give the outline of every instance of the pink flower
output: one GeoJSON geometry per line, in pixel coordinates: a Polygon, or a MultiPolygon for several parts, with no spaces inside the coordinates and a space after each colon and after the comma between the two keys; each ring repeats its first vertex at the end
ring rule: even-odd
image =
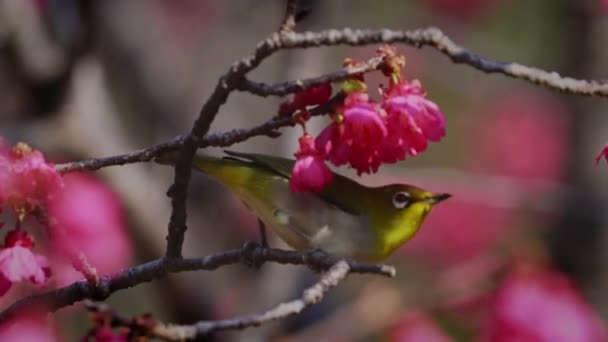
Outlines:
{"type": "Polygon", "coordinates": [[[360,146],[367,145],[377,146],[387,134],[387,130],[377,107],[370,103],[366,94],[352,93],[345,99],[343,119],[344,131],[342,138],[351,144],[360,146]]]}
{"type": "Polygon", "coordinates": [[[546,270],[525,272],[520,272],[511,275],[505,279],[498,290],[493,304],[490,319],[485,336],[487,341],[545,341],[549,342],[572,341],[590,342],[605,341],[608,336],[605,328],[598,317],[571,283],[568,278],[558,273],[546,270]]]}
{"type": "Polygon", "coordinates": [[[595,159],[595,163],[598,164],[601,160],[603,157],[608,163],[608,144],[606,144],[602,149],[595,159]]]}
{"type": "Polygon", "coordinates": [[[323,84],[306,89],[295,94],[292,100],[281,103],[279,110],[279,114],[284,115],[289,115],[298,110],[302,110],[309,106],[321,105],[328,101],[332,92],[332,88],[330,83],[323,84]]]}
{"type": "Polygon", "coordinates": [[[26,212],[37,206],[45,205],[56,193],[63,185],[62,177],[55,170],[52,164],[46,162],[41,152],[36,150],[32,150],[29,146],[23,143],[19,143],[8,153],[0,153],[0,188],[3,192],[2,196],[13,209],[26,212]]]}
{"type": "Polygon", "coordinates": [[[420,312],[408,312],[399,319],[392,329],[390,335],[390,342],[447,342],[451,341],[451,338],[443,332],[437,324],[427,314],[420,312]]]}
{"type": "Polygon", "coordinates": [[[300,148],[295,154],[296,160],[289,183],[291,190],[295,192],[309,191],[310,190],[318,192],[325,188],[332,181],[333,175],[325,163],[323,157],[316,148],[313,138],[309,134],[304,134],[299,140],[300,148]]]}
{"type": "Polygon", "coordinates": [[[295,94],[292,102],[294,107],[298,109],[303,109],[308,106],[320,105],[326,103],[329,99],[331,95],[332,89],[331,85],[329,83],[325,83],[317,86],[312,87],[302,91],[295,94]]]}
{"type": "Polygon", "coordinates": [[[316,143],[317,148],[324,153],[331,162],[337,166],[348,163],[357,170],[358,174],[376,172],[381,162],[378,158],[380,146],[387,135],[387,129],[380,109],[374,104],[370,102],[366,94],[358,92],[353,92],[346,97],[343,108],[343,114],[338,116],[337,120],[324,129],[317,138],[316,143]]]}
{"type": "Polygon", "coordinates": [[[51,321],[46,317],[45,313],[39,312],[33,312],[29,311],[16,317],[7,322],[0,325],[0,341],[12,341],[35,342],[55,342],[59,341],[58,335],[51,321]]]}
{"type": "Polygon", "coordinates": [[[48,260],[43,256],[34,254],[31,249],[33,246],[33,238],[25,232],[20,230],[13,230],[7,234],[5,245],[0,251],[0,291],[1,296],[10,288],[12,284],[29,280],[35,284],[43,284],[48,278],[48,260]]]}
{"type": "Polygon", "coordinates": [[[66,262],[64,253],[83,252],[88,262],[102,274],[113,273],[129,265],[132,257],[130,240],[126,230],[124,213],[117,195],[106,185],[94,177],[83,173],[73,173],[65,176],[65,187],[48,206],[49,216],[57,220],[57,226],[61,231],[54,233],[59,237],[53,241],[54,249],[61,258],[56,258],[54,270],[58,278],[58,282],[62,285],[82,278],[82,275],[77,272],[66,262]]]}
{"type": "Polygon", "coordinates": [[[343,126],[334,123],[330,123],[315,139],[315,148],[321,153],[326,156],[327,159],[337,166],[345,164],[349,161],[350,156],[348,144],[342,144],[341,138],[343,135],[343,126]]]}
{"type": "Polygon", "coordinates": [[[433,102],[425,98],[426,94],[417,79],[411,82],[401,80],[397,83],[392,83],[384,95],[383,106],[387,113],[387,125],[389,129],[388,138],[382,150],[382,159],[386,162],[393,162],[404,159],[406,151],[415,156],[426,149],[428,140],[438,142],[445,136],[445,120],[438,106],[433,102]]]}

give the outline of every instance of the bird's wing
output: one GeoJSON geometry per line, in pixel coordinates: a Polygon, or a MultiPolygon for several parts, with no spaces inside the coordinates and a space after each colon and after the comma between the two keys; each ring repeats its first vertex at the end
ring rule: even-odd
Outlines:
{"type": "Polygon", "coordinates": [[[293,192],[289,187],[287,179],[282,177],[269,177],[264,180],[269,183],[265,186],[268,190],[263,199],[256,195],[244,199],[250,208],[255,212],[287,242],[295,248],[321,248],[331,253],[343,255],[348,255],[359,246],[363,245],[363,241],[369,240],[368,236],[372,231],[369,227],[369,221],[366,216],[352,214],[328,202],[317,194],[309,192],[293,192]],[[256,205],[257,200],[264,201],[256,205]]]}
{"type": "Polygon", "coordinates": [[[224,150],[224,153],[231,157],[225,157],[228,159],[236,160],[244,163],[248,163],[260,167],[287,179],[291,178],[291,172],[293,168],[295,161],[290,159],[260,154],[237,152],[236,151],[224,150]]]}
{"type": "MultiPolygon", "coordinates": [[[[318,196],[330,204],[353,215],[361,215],[364,211],[362,197],[365,193],[363,186],[356,182],[346,177],[334,173],[334,178],[331,184],[322,192],[318,196]]],[[[279,176],[289,179],[295,162],[293,159],[288,159],[279,157],[260,154],[247,153],[225,150],[224,152],[229,155],[228,159],[237,160],[255,166],[262,168],[279,176]]]]}

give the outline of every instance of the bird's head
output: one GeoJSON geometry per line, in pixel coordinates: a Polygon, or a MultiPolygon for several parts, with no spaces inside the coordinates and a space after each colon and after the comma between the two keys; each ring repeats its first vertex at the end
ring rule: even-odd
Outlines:
{"type": "Polygon", "coordinates": [[[435,205],[452,196],[449,194],[435,194],[415,186],[403,184],[393,184],[374,188],[367,204],[371,220],[375,230],[378,235],[379,250],[383,258],[411,238],[419,229],[427,215],[435,205]]]}

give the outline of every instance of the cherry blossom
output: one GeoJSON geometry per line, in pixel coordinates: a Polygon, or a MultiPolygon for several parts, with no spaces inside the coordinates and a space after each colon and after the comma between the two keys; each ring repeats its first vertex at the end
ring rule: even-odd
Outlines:
{"type": "Polygon", "coordinates": [[[291,190],[297,192],[312,190],[313,191],[320,191],[330,183],[333,175],[325,163],[322,154],[316,149],[313,138],[309,134],[305,133],[299,140],[300,148],[295,154],[296,160],[289,183],[291,190]]]}
{"type": "Polygon", "coordinates": [[[28,280],[35,284],[43,284],[48,278],[49,272],[47,259],[43,256],[34,254],[32,251],[34,245],[33,238],[25,232],[19,229],[15,229],[7,233],[4,246],[0,251],[0,296],[7,292],[12,284],[22,282],[28,280]]]}
{"type": "Polygon", "coordinates": [[[64,185],[61,177],[55,170],[52,164],[47,162],[41,152],[33,149],[24,143],[19,143],[9,151],[5,149],[0,149],[0,190],[3,192],[0,195],[8,204],[13,209],[21,215],[25,214],[38,206],[45,205],[57,192],[64,185]]]}

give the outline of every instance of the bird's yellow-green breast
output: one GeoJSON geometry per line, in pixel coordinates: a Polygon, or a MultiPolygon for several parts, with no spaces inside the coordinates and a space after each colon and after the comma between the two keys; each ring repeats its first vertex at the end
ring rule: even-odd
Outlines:
{"type": "Polygon", "coordinates": [[[411,185],[396,184],[379,187],[366,187],[346,177],[335,175],[333,182],[322,193],[294,193],[289,189],[288,182],[294,161],[287,159],[262,155],[227,152],[233,157],[222,159],[199,155],[195,157],[194,166],[227,187],[244,202],[247,207],[280,236],[283,240],[296,249],[313,248],[320,248],[330,253],[354,258],[365,261],[378,261],[387,257],[398,247],[413,237],[434,205],[450,195],[436,195],[411,185]]]}

